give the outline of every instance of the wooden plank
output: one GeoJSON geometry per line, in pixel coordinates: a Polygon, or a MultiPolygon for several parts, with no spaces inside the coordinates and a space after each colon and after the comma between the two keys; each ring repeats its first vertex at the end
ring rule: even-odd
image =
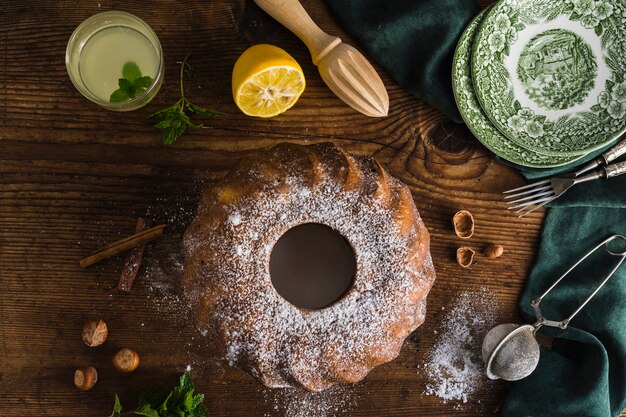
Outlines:
{"type": "MultiPolygon", "coordinates": [[[[108,416],[114,393],[131,404],[141,388],[154,384],[172,385],[189,364],[199,390],[206,393],[211,416],[288,416],[298,402],[290,392],[266,389],[245,373],[210,360],[211,341],[200,336],[193,326],[178,280],[182,271],[182,232],[194,216],[197,199],[203,188],[223,176],[238,158],[284,141],[311,143],[331,140],[356,153],[374,155],[388,170],[410,186],[418,209],[431,232],[433,257],[439,278],[430,295],[428,319],[406,342],[399,359],[374,370],[364,381],[337,393],[346,398],[335,414],[348,416],[472,416],[498,413],[507,391],[506,382],[486,382],[468,404],[444,403],[437,397],[422,395],[428,379],[420,368],[436,340],[445,314],[460,293],[484,288],[495,297],[499,320],[517,320],[516,300],[534,257],[543,215],[540,211],[520,221],[503,208],[499,192],[524,182],[513,170],[501,165],[461,127],[451,125],[441,114],[406,93],[378,68],[390,94],[390,117],[369,119],[344,106],[323,84],[302,43],[250,3],[242,0],[165,0],[157,2],[61,0],[54,2],[0,2],[0,339],[0,416],[108,416]],[[75,26],[93,13],[118,7],[144,18],[161,38],[166,58],[166,79],[162,92],[146,108],[124,114],[106,111],[82,98],[71,85],[62,62],[66,43],[75,26]],[[251,119],[238,112],[230,96],[230,71],[237,56],[251,44],[269,41],[287,50],[304,66],[308,88],[292,111],[271,120],[251,119]],[[164,147],[145,117],[176,99],[177,61],[190,51],[198,76],[188,87],[191,100],[228,114],[208,121],[208,128],[189,132],[175,147],[164,147]],[[147,246],[143,267],[130,295],[115,290],[124,256],[118,256],[82,271],[77,261],[105,244],[132,233],[138,216],[169,225],[165,237],[147,246]],[[470,270],[458,268],[452,254],[462,242],[454,236],[449,222],[453,213],[459,208],[471,209],[478,223],[471,245],[478,249],[490,242],[504,244],[507,253],[500,260],[481,260],[470,270]],[[79,338],[85,319],[103,317],[109,325],[109,340],[99,348],[87,348],[79,338]],[[125,345],[138,351],[143,361],[137,373],[118,375],[109,364],[114,352],[125,345]],[[77,392],[71,384],[74,368],[91,364],[99,370],[100,380],[92,392],[77,392]]],[[[349,40],[333,21],[324,3],[311,0],[302,3],[324,30],[349,40]]]]}
{"type": "MultiPolygon", "coordinates": [[[[3,352],[11,367],[2,374],[2,386],[22,388],[0,404],[1,415],[9,415],[25,402],[31,415],[104,415],[114,392],[120,392],[128,402],[140,387],[158,380],[169,384],[190,362],[199,387],[207,393],[213,415],[271,415],[276,393],[263,388],[245,374],[204,359],[207,341],[202,340],[188,320],[177,282],[182,260],[181,232],[193,214],[196,198],[201,188],[186,176],[167,171],[146,178],[144,165],[124,165],[126,176],[120,176],[116,165],[47,161],[44,155],[32,154],[31,168],[11,159],[0,163],[2,208],[0,212],[2,275],[2,310],[5,324],[1,329],[3,352]],[[80,270],[76,261],[102,244],[133,232],[134,218],[147,213],[155,222],[168,222],[175,231],[147,248],[144,268],[130,295],[119,294],[115,289],[123,257],[118,257],[88,270],[80,270]],[[110,327],[110,340],[100,348],[89,349],[79,340],[82,323],[87,317],[105,317],[110,327]],[[108,364],[114,351],[123,346],[135,347],[142,356],[142,368],[131,376],[115,374],[108,364]],[[92,364],[101,370],[100,380],[94,392],[78,393],[71,385],[72,367],[92,364]],[[141,193],[147,182],[158,185],[152,192],[141,193]]],[[[518,222],[520,230],[503,229],[500,225],[514,220],[494,203],[489,207],[480,208],[482,197],[496,199],[487,193],[478,194],[473,198],[446,196],[445,210],[437,200],[442,200],[446,192],[433,180],[423,175],[403,178],[413,180],[412,188],[420,211],[431,231],[438,281],[429,299],[429,320],[407,341],[399,359],[374,371],[363,383],[351,388],[350,395],[357,399],[348,415],[428,415],[450,415],[456,404],[440,404],[439,399],[420,395],[427,378],[414,369],[424,360],[424,353],[434,342],[441,319],[436,313],[443,307],[449,308],[456,294],[484,286],[494,292],[500,304],[499,313],[504,320],[514,319],[516,297],[533,254],[540,217],[535,217],[528,231],[518,222]],[[451,255],[458,242],[450,228],[450,216],[455,207],[474,207],[478,226],[473,244],[479,247],[494,240],[505,245],[511,254],[497,262],[480,262],[470,272],[455,266],[451,255]]],[[[501,403],[506,385],[495,383],[496,397],[486,391],[476,397],[485,413],[492,413],[501,403]]],[[[477,404],[467,409],[457,415],[475,415],[477,404]]],[[[387,158],[397,161],[387,167],[402,167],[402,158],[387,158]]]]}

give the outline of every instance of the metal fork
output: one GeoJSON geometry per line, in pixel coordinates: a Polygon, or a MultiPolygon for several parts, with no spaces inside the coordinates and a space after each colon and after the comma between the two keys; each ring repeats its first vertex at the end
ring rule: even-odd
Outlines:
{"type": "MultiPolygon", "coordinates": [[[[545,205],[559,196],[553,196],[550,189],[552,179],[548,179],[503,192],[508,195],[504,199],[509,199],[524,195],[525,198],[521,198],[517,200],[510,200],[507,204],[518,204],[508,209],[517,209],[517,213],[523,213],[518,217],[522,217],[539,208],[545,205]],[[543,194],[536,199],[531,194],[534,190],[539,194],[543,194]],[[535,200],[544,199],[541,201],[535,201],[535,200]],[[523,194],[522,191],[528,191],[523,194]]],[[[626,137],[617,144],[592,161],[580,168],[572,174],[558,177],[561,178],[577,178],[586,173],[600,166],[607,166],[608,164],[626,153],[626,137]]]]}
{"type": "Polygon", "coordinates": [[[520,218],[540,208],[564,194],[570,188],[579,183],[595,180],[599,178],[612,178],[626,173],[626,161],[610,165],[608,164],[626,152],[626,139],[623,139],[620,143],[604,153],[593,161],[587,164],[574,173],[549,179],[544,180],[521,187],[510,190],[504,192],[510,210],[516,210],[520,218]],[[590,173],[587,172],[604,165],[603,169],[590,173]]]}

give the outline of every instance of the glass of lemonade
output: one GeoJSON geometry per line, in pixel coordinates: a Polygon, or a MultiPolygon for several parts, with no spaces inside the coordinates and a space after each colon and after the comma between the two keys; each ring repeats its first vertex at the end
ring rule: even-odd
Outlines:
{"type": "Polygon", "coordinates": [[[123,111],[134,110],[148,103],[157,93],[163,81],[164,66],[162,48],[157,36],[147,23],[132,14],[120,11],[107,11],[90,17],[78,26],[69,40],[66,51],[66,65],[68,74],[73,84],[83,96],[101,106],[111,110],[123,111]]]}

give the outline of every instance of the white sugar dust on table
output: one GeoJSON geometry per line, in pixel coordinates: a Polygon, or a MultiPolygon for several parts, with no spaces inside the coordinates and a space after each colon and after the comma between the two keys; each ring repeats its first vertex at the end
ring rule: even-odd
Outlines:
{"type": "Polygon", "coordinates": [[[311,392],[303,389],[293,388],[270,390],[265,390],[265,401],[271,407],[272,411],[265,414],[265,417],[285,416],[286,417],[332,417],[337,416],[350,415],[350,410],[356,408],[356,394],[352,386],[342,385],[336,385],[320,392],[311,392]]]}
{"type": "Polygon", "coordinates": [[[426,374],[428,381],[423,394],[441,398],[443,402],[454,401],[459,402],[458,406],[472,401],[472,396],[478,392],[488,381],[484,375],[484,366],[481,356],[481,346],[483,337],[496,322],[496,301],[494,296],[484,289],[474,292],[464,292],[459,295],[448,312],[442,311],[444,317],[434,345],[426,354],[427,362],[419,368],[426,374]]]}

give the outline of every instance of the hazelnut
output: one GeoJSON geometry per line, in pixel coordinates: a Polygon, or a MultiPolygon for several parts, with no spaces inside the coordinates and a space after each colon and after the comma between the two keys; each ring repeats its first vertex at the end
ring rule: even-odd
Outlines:
{"type": "Polygon", "coordinates": [[[457,249],[456,256],[457,261],[460,266],[464,268],[468,268],[472,265],[475,252],[474,250],[468,247],[461,247],[457,249]]]}
{"type": "Polygon", "coordinates": [[[454,215],[452,220],[454,228],[455,234],[459,237],[463,239],[469,239],[473,235],[475,223],[472,215],[469,211],[465,210],[460,210],[454,215]]]}
{"type": "Polygon", "coordinates": [[[127,348],[123,348],[115,354],[112,361],[114,366],[118,371],[126,373],[136,370],[140,363],[140,359],[138,354],[134,351],[127,348]]]}
{"type": "Polygon", "coordinates": [[[88,320],[84,325],[82,331],[82,339],[86,345],[90,347],[94,347],[102,345],[105,341],[108,335],[108,329],[106,323],[101,319],[99,320],[88,320]]]}
{"type": "Polygon", "coordinates": [[[503,245],[491,244],[484,249],[483,253],[486,257],[491,258],[496,258],[500,257],[503,254],[504,250],[503,245]]]}
{"type": "Polygon", "coordinates": [[[75,370],[74,377],[74,384],[76,388],[82,391],[88,391],[94,387],[98,379],[97,372],[94,367],[84,367],[75,370]]]}

